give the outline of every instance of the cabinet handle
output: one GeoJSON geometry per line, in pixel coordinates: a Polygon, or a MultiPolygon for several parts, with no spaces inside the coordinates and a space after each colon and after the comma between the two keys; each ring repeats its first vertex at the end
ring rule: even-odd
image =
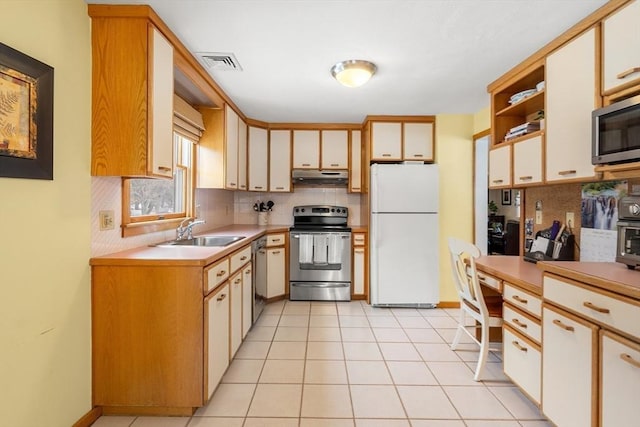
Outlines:
{"type": "Polygon", "coordinates": [[[230,188],[231,187],[234,187],[238,184],[234,183],[229,183],[230,188]]]}
{"type": "Polygon", "coordinates": [[[359,190],[362,188],[358,187],[352,187],[352,190],[359,190]]]}
{"type": "Polygon", "coordinates": [[[276,254],[280,254],[280,253],[279,249],[278,251],[274,251],[271,253],[276,254]]]}
{"type": "Polygon", "coordinates": [[[265,254],[267,252],[264,250],[259,250],[258,252],[261,254],[265,254]]]}
{"type": "Polygon", "coordinates": [[[253,188],[258,189],[263,189],[263,187],[261,186],[256,186],[253,188]]]}
{"type": "Polygon", "coordinates": [[[336,163],[332,163],[331,165],[332,167],[336,167],[340,165],[336,163]]]}
{"type": "Polygon", "coordinates": [[[495,184],[498,184],[504,182],[504,180],[500,179],[499,180],[495,180],[491,181],[495,184]]]}
{"type": "Polygon", "coordinates": [[[610,310],[609,309],[596,306],[592,303],[588,301],[584,301],[582,305],[592,310],[596,311],[600,313],[609,314],[610,312],[610,310]]]}
{"type": "Polygon", "coordinates": [[[640,72],[640,67],[633,67],[617,75],[617,79],[623,79],[628,76],[637,72],[640,72]]]}
{"type": "Polygon", "coordinates": [[[518,178],[521,180],[531,180],[534,178],[531,176],[522,176],[518,178]]]}
{"type": "Polygon", "coordinates": [[[360,253],[364,254],[364,249],[354,249],[355,254],[356,253],[360,253]]]}
{"type": "Polygon", "coordinates": [[[234,282],[234,284],[237,284],[241,282],[241,278],[237,278],[234,282]]]}
{"type": "Polygon", "coordinates": [[[566,325],[561,321],[558,319],[554,319],[553,322],[554,324],[567,331],[573,332],[574,331],[574,327],[566,325]]]}
{"type": "Polygon", "coordinates": [[[514,300],[523,304],[527,304],[528,302],[528,300],[524,299],[517,295],[512,296],[513,300],[514,300]]]}
{"type": "Polygon", "coordinates": [[[411,157],[423,157],[423,154],[415,154],[411,157]]]}
{"type": "Polygon", "coordinates": [[[621,359],[626,362],[637,368],[640,368],[640,362],[637,361],[633,359],[631,355],[625,353],[621,353],[620,356],[621,359]]]}
{"type": "Polygon", "coordinates": [[[226,275],[226,271],[225,270],[221,270],[217,273],[217,277],[220,277],[224,275],[225,273],[226,275]]]}
{"type": "Polygon", "coordinates": [[[280,187],[276,187],[276,190],[284,190],[284,187],[278,186],[280,187]]]}
{"type": "Polygon", "coordinates": [[[221,301],[225,299],[227,295],[225,294],[221,294],[217,299],[217,301],[221,301]]]}
{"type": "Polygon", "coordinates": [[[246,185],[241,185],[240,187],[241,189],[245,189],[246,187],[246,185]]]}
{"type": "Polygon", "coordinates": [[[516,318],[512,319],[512,322],[518,326],[526,329],[528,325],[523,323],[516,318]]]}
{"type": "Polygon", "coordinates": [[[527,348],[520,345],[519,342],[514,340],[512,343],[518,350],[525,352],[529,351],[528,350],[527,348]]]}
{"type": "Polygon", "coordinates": [[[567,170],[563,171],[559,171],[558,174],[562,176],[573,174],[576,174],[577,171],[575,170],[567,170]]]}
{"type": "Polygon", "coordinates": [[[158,166],[158,170],[162,172],[167,172],[171,171],[171,168],[170,167],[162,166],[158,166]]]}
{"type": "Polygon", "coordinates": [[[275,238],[271,240],[274,242],[278,242],[282,239],[278,238],[275,238]]]}
{"type": "Polygon", "coordinates": [[[248,258],[245,256],[243,256],[239,259],[242,261],[246,260],[248,258]]]}
{"type": "Polygon", "coordinates": [[[245,273],[246,275],[251,274],[251,270],[249,269],[245,271],[245,273]]]}
{"type": "Polygon", "coordinates": [[[391,154],[387,153],[383,153],[382,156],[383,157],[391,157],[391,154]]]}
{"type": "Polygon", "coordinates": [[[486,277],[478,275],[479,276],[477,276],[480,281],[486,281],[486,277]]]}
{"type": "Polygon", "coordinates": [[[311,166],[309,163],[303,163],[302,166],[304,167],[307,166],[305,167],[311,166]]]}

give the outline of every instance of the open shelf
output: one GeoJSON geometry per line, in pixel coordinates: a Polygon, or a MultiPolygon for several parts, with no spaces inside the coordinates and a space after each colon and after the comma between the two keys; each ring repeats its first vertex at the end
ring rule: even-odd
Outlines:
{"type": "Polygon", "coordinates": [[[523,99],[517,103],[509,106],[497,112],[495,116],[524,116],[544,109],[544,89],[523,99]]]}

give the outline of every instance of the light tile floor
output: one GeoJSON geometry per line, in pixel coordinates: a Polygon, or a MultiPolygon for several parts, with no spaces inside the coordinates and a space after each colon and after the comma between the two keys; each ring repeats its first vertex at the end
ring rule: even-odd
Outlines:
{"type": "Polygon", "coordinates": [[[363,302],[300,302],[280,301],[267,306],[261,317],[249,333],[208,405],[198,410],[193,417],[146,417],[102,416],[93,426],[100,427],[551,427],[542,414],[502,373],[501,353],[491,353],[487,368],[488,380],[481,382],[472,381],[478,346],[467,340],[463,349],[453,352],[449,345],[454,336],[458,309],[389,309],[372,307],[363,302]]]}

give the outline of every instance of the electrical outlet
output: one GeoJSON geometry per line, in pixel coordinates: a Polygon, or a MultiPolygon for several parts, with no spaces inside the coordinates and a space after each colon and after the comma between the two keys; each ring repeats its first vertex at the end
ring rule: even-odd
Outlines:
{"type": "Polygon", "coordinates": [[[535,222],[537,225],[542,224],[542,211],[538,210],[535,213],[535,222]]]}
{"type": "Polygon", "coordinates": [[[99,212],[99,217],[100,229],[101,231],[114,229],[114,211],[112,210],[105,210],[99,212]]]}
{"type": "Polygon", "coordinates": [[[573,227],[575,226],[574,217],[574,213],[572,212],[566,212],[565,217],[565,222],[566,226],[574,228],[573,227]]]}

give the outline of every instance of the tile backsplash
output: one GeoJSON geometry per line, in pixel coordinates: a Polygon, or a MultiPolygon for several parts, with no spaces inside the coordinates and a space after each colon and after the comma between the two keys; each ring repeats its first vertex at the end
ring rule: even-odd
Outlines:
{"type": "Polygon", "coordinates": [[[294,206],[322,204],[344,206],[349,209],[349,225],[354,226],[360,225],[360,193],[347,193],[346,188],[328,187],[299,187],[292,193],[235,192],[235,208],[234,223],[253,224],[257,223],[257,213],[253,209],[254,204],[259,201],[265,203],[270,200],[274,202],[274,206],[269,215],[269,224],[291,225],[293,221],[292,213],[294,206]]]}
{"type": "MultiPolygon", "coordinates": [[[[205,224],[194,227],[194,233],[200,233],[204,231],[234,224],[257,224],[257,212],[253,211],[253,206],[258,200],[266,203],[269,199],[275,203],[273,209],[269,214],[269,224],[288,225],[292,224],[292,210],[294,206],[300,205],[323,204],[344,206],[349,209],[349,225],[360,226],[360,194],[349,194],[345,188],[299,187],[292,193],[237,192],[215,189],[196,189],[195,196],[198,218],[206,220],[205,224]]],[[[92,239],[91,256],[94,257],[133,248],[157,243],[175,238],[175,230],[170,230],[123,238],[121,234],[122,186],[121,177],[92,177],[92,239]],[[114,228],[110,230],[100,231],[99,224],[99,213],[102,209],[114,211],[114,228]]]]}

